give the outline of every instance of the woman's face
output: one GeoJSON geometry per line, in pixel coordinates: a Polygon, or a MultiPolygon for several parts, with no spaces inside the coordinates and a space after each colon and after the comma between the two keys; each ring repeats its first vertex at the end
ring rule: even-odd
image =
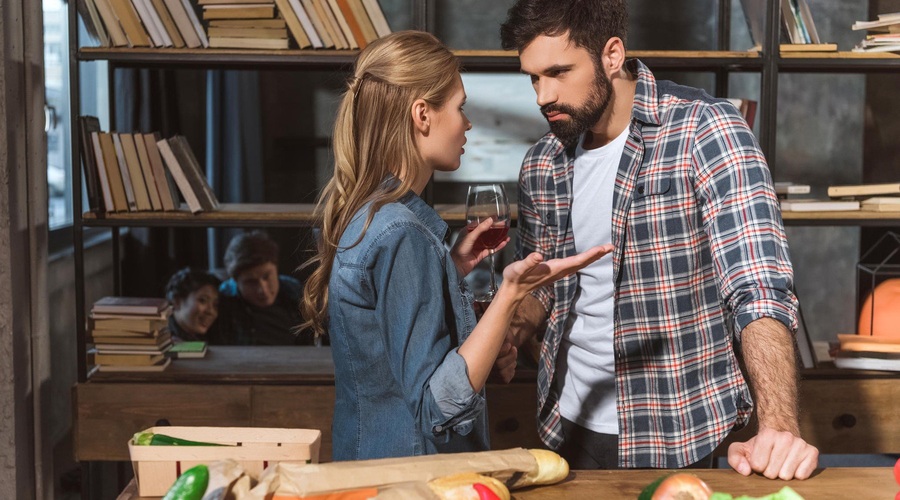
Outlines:
{"type": "Polygon", "coordinates": [[[205,285],[190,294],[182,301],[176,301],[173,314],[178,325],[186,332],[195,335],[205,335],[218,316],[218,290],[211,285],[205,285]]]}
{"type": "Polygon", "coordinates": [[[461,78],[457,75],[457,84],[449,100],[439,109],[429,109],[429,124],[428,131],[419,139],[419,150],[426,163],[432,171],[454,171],[459,168],[466,141],[466,133],[472,126],[463,109],[466,99],[465,91],[461,78]]]}

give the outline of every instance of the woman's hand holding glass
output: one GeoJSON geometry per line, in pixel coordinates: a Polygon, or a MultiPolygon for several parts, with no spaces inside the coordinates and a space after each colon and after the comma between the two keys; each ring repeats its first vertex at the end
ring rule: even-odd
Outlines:
{"type": "Polygon", "coordinates": [[[504,248],[511,239],[507,236],[495,247],[490,249],[478,244],[478,240],[483,234],[491,229],[494,223],[493,218],[489,218],[482,221],[471,230],[462,231],[451,251],[451,255],[461,278],[467,275],[484,259],[489,256],[492,252],[496,252],[504,248]]]}

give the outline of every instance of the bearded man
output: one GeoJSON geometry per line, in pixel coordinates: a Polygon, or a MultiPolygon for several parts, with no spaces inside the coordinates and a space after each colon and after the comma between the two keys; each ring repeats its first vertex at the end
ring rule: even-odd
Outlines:
{"type": "MultiPolygon", "coordinates": [[[[535,335],[542,338],[538,380],[538,431],[545,443],[568,459],[574,468],[681,467],[710,465],[713,451],[733,429],[744,427],[756,405],[759,432],[747,442],[729,446],[729,465],[746,476],[754,471],[770,478],[805,479],[816,469],[819,451],[799,436],[796,365],[793,336],[797,326],[797,299],[791,291],[793,276],[782,220],[766,161],[752,132],[733,105],[699,90],[659,80],[639,60],[626,60],[625,46],[627,17],[624,0],[520,0],[511,8],[500,33],[505,50],[518,50],[522,72],[529,76],[551,131],[533,146],[524,159],[519,180],[517,258],[539,251],[546,259],[570,256],[596,245],[612,242],[617,250],[577,273],[539,290],[522,303],[507,340],[516,347],[535,335]]],[[[515,368],[498,362],[497,368],[509,379],[515,368]]]]}

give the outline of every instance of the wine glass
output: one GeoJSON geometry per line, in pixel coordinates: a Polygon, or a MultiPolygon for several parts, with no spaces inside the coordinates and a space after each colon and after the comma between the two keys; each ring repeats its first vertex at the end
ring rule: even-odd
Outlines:
{"type": "Polygon", "coordinates": [[[510,222],[510,214],[508,199],[502,184],[469,185],[466,203],[466,230],[471,231],[487,218],[493,218],[493,225],[479,237],[475,243],[474,252],[479,252],[484,249],[490,249],[490,287],[486,295],[482,297],[476,297],[476,301],[483,302],[490,302],[497,290],[495,278],[494,249],[504,241],[508,233],[510,222]]]}

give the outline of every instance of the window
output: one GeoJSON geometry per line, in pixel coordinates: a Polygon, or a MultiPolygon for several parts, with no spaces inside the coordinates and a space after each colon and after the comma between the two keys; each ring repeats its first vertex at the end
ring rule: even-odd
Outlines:
{"type": "MultiPolygon", "coordinates": [[[[68,7],[64,0],[42,0],[44,28],[44,55],[45,101],[47,144],[48,211],[51,251],[59,250],[72,243],[70,231],[73,219],[72,172],[72,157],[71,140],[77,136],[71,129],[70,109],[68,7]]],[[[107,71],[108,65],[105,61],[80,63],[79,70],[81,95],[80,100],[81,114],[97,116],[103,126],[108,128],[108,92],[107,71]]],[[[79,21],[78,41],[82,46],[95,45],[96,41],[88,35],[83,23],[79,21]]],[[[83,188],[81,200],[87,200],[83,188]]],[[[82,209],[88,209],[83,202],[82,209]]]]}

